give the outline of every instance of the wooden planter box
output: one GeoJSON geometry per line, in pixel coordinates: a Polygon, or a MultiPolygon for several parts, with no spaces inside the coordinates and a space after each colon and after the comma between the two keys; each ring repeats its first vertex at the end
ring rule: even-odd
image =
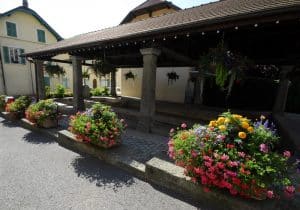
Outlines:
{"type": "Polygon", "coordinates": [[[24,113],[20,112],[7,112],[6,114],[6,118],[11,121],[17,121],[24,117],[24,113]]]}
{"type": "Polygon", "coordinates": [[[58,125],[58,121],[55,119],[47,119],[40,124],[37,126],[48,129],[51,128],[56,128],[58,125]]]}

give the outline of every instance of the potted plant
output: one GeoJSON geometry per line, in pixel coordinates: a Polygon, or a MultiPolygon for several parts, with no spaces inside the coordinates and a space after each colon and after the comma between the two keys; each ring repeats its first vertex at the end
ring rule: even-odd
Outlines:
{"type": "Polygon", "coordinates": [[[87,111],[82,113],[78,113],[75,115],[70,117],[70,123],[69,130],[76,135],[76,139],[104,148],[110,148],[118,145],[122,142],[120,137],[126,126],[123,119],[119,120],[116,114],[112,111],[110,107],[99,103],[97,103],[92,106],[92,108],[87,111]]]}
{"type": "Polygon", "coordinates": [[[58,117],[58,108],[57,104],[55,104],[53,100],[49,99],[47,100],[41,100],[38,102],[29,106],[25,113],[26,117],[26,119],[40,127],[47,128],[53,128],[57,127],[58,123],[57,121],[58,117]]]}
{"type": "Polygon", "coordinates": [[[171,84],[172,86],[173,82],[175,82],[179,79],[179,75],[174,71],[167,73],[168,81],[168,85],[171,84]]]}
{"type": "Polygon", "coordinates": [[[186,175],[190,176],[195,183],[202,184],[208,191],[212,188],[219,188],[229,191],[232,195],[258,199],[275,199],[279,198],[281,193],[289,197],[293,196],[295,189],[288,175],[288,160],[291,154],[288,150],[281,154],[273,150],[279,139],[275,132],[274,127],[269,121],[262,117],[260,121],[254,122],[239,115],[229,113],[223,113],[217,120],[211,121],[208,126],[195,125],[192,129],[187,129],[187,124],[182,124],[180,129],[170,131],[169,152],[169,156],[175,160],[176,164],[185,168],[186,175]]]}
{"type": "Polygon", "coordinates": [[[135,80],[136,76],[135,73],[134,75],[132,71],[130,71],[125,74],[124,75],[126,80],[131,79],[135,80]]]}
{"type": "Polygon", "coordinates": [[[18,98],[13,102],[6,105],[6,112],[10,113],[9,114],[8,116],[10,120],[16,120],[20,119],[24,117],[26,108],[30,105],[31,101],[30,97],[26,96],[22,96],[18,98]]]}
{"type": "Polygon", "coordinates": [[[6,103],[5,102],[5,97],[7,96],[3,95],[0,95],[0,112],[4,112],[5,110],[6,103]]]}
{"type": "Polygon", "coordinates": [[[47,75],[52,76],[56,75],[58,76],[62,75],[65,75],[66,72],[64,71],[66,70],[62,69],[64,68],[56,64],[52,64],[51,62],[47,62],[47,64],[45,66],[45,71],[49,74],[47,75]]]}

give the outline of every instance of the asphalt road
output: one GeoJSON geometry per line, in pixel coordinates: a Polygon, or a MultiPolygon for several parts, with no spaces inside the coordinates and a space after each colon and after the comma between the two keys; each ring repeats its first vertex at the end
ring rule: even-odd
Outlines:
{"type": "Polygon", "coordinates": [[[50,139],[6,122],[0,117],[0,210],[13,209],[140,209],[181,209],[197,209],[195,204],[191,202],[188,198],[183,199],[180,195],[159,188],[142,181],[119,169],[109,165],[97,159],[87,156],[82,156],[59,146],[57,143],[50,139]]]}

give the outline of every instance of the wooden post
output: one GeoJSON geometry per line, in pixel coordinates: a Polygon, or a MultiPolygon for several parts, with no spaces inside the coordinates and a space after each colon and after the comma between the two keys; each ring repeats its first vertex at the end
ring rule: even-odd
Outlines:
{"type": "Polygon", "coordinates": [[[116,91],[116,70],[113,70],[111,73],[111,89],[110,93],[111,91],[111,96],[116,97],[117,96],[116,91]]]}
{"type": "Polygon", "coordinates": [[[34,60],[35,66],[36,75],[37,91],[37,100],[42,100],[46,98],[45,89],[44,76],[43,61],[39,60],[34,60]]]}
{"type": "Polygon", "coordinates": [[[142,94],[140,108],[140,113],[141,115],[138,124],[137,129],[138,129],[145,132],[151,132],[151,130],[154,114],[155,116],[155,102],[156,80],[157,59],[161,52],[159,49],[153,48],[148,48],[144,49],[139,50],[143,56],[143,69],[142,90],[142,94]]]}
{"type": "Polygon", "coordinates": [[[73,103],[74,109],[76,112],[79,111],[84,111],[85,109],[83,93],[83,89],[82,67],[82,58],[75,56],[71,56],[73,68],[73,103]]]}
{"type": "Polygon", "coordinates": [[[288,95],[288,91],[290,83],[291,83],[289,79],[288,78],[288,73],[292,71],[293,70],[293,66],[282,66],[281,69],[280,79],[280,83],[278,88],[277,95],[275,101],[275,103],[273,109],[273,113],[280,114],[284,113],[286,106],[287,99],[288,95]]]}

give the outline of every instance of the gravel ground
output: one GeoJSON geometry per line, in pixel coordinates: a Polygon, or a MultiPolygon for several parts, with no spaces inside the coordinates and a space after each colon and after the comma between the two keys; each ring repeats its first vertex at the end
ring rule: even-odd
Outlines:
{"type": "Polygon", "coordinates": [[[34,133],[6,122],[0,117],[0,210],[13,209],[173,209],[196,209],[198,205],[190,201],[188,197],[184,198],[176,194],[149,184],[140,180],[121,170],[106,164],[100,160],[87,156],[82,156],[60,147],[57,143],[50,139],[34,133]]]}

